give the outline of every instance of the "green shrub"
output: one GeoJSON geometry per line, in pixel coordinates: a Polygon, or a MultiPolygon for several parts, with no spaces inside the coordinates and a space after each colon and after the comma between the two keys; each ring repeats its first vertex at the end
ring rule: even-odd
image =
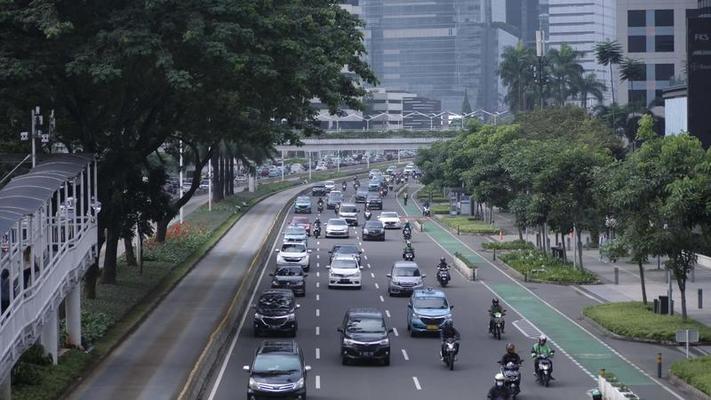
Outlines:
{"type": "Polygon", "coordinates": [[[18,361],[12,369],[11,376],[11,381],[13,385],[21,386],[34,385],[38,385],[42,383],[43,377],[42,369],[40,365],[33,364],[28,362],[18,361]]]}
{"type": "Polygon", "coordinates": [[[115,321],[112,317],[105,313],[101,312],[92,312],[84,310],[81,317],[82,327],[82,335],[84,340],[89,344],[93,344],[97,339],[101,338],[115,321]]]}
{"type": "Polygon", "coordinates": [[[523,250],[534,249],[533,244],[527,241],[523,240],[513,240],[515,241],[493,242],[486,242],[482,243],[482,248],[492,250],[523,250]]]}
{"type": "Polygon", "coordinates": [[[52,358],[47,353],[44,347],[41,344],[37,343],[29,347],[21,356],[19,361],[30,364],[41,366],[48,365],[52,364],[52,358]]]}
{"type": "Polygon", "coordinates": [[[680,315],[663,315],[653,313],[651,307],[640,302],[620,302],[616,303],[609,303],[585,307],[582,313],[610,331],[618,335],[658,341],[674,341],[676,330],[693,329],[699,330],[701,341],[711,341],[711,328],[691,319],[684,322],[680,315]]]}
{"type": "Polygon", "coordinates": [[[445,216],[440,219],[447,226],[454,230],[459,230],[460,233],[479,234],[494,234],[499,232],[499,228],[494,225],[486,223],[480,220],[473,219],[472,217],[462,216],[445,216]]]}
{"type": "Polygon", "coordinates": [[[446,204],[432,204],[431,208],[431,212],[434,214],[449,214],[450,208],[450,204],[448,203],[444,203],[446,204]]]}
{"type": "Polygon", "coordinates": [[[536,281],[567,284],[574,283],[581,284],[597,282],[597,277],[593,274],[587,271],[576,268],[570,263],[564,263],[557,259],[543,253],[537,250],[518,250],[500,256],[500,259],[520,273],[525,274],[531,279],[536,281]]]}
{"type": "Polygon", "coordinates": [[[689,384],[695,387],[706,394],[711,396],[711,356],[707,356],[697,358],[680,360],[673,363],[670,371],[689,384]]]}
{"type": "Polygon", "coordinates": [[[467,267],[471,269],[475,269],[479,267],[478,266],[472,262],[471,262],[469,258],[465,256],[458,252],[455,252],[454,255],[464,263],[467,267]]]}

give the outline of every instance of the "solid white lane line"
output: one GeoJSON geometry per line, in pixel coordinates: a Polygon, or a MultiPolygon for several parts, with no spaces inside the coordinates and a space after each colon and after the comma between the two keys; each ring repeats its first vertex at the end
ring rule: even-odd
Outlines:
{"type": "Polygon", "coordinates": [[[319,288],[320,286],[320,282],[317,281],[316,283],[316,287],[319,288]]]}
{"type": "Polygon", "coordinates": [[[320,273],[318,270],[316,273],[316,277],[320,277],[320,273]]]}
{"type": "Polygon", "coordinates": [[[317,308],[315,311],[316,317],[319,317],[320,315],[320,309],[317,308]]]}
{"type": "Polygon", "coordinates": [[[374,278],[375,278],[375,275],[372,271],[371,273],[371,277],[374,278]]]}
{"type": "Polygon", "coordinates": [[[393,328],[393,333],[396,337],[400,335],[399,334],[397,328],[393,327],[392,330],[393,328]]]}
{"type": "Polygon", "coordinates": [[[319,301],[320,300],[320,296],[321,295],[317,294],[316,294],[315,298],[316,296],[316,301],[319,301]]]}
{"type": "Polygon", "coordinates": [[[315,359],[320,359],[320,348],[316,348],[315,351],[315,359]]]}
{"type": "Polygon", "coordinates": [[[316,389],[320,389],[321,387],[321,382],[320,375],[316,375],[315,378],[315,387],[316,389]]]}
{"type": "Polygon", "coordinates": [[[318,336],[320,335],[320,328],[321,327],[317,326],[315,328],[315,335],[318,336]]]}
{"type": "Polygon", "coordinates": [[[603,301],[593,296],[578,288],[574,286],[571,286],[573,290],[582,295],[598,303],[603,303],[603,301]]]}
{"type": "Polygon", "coordinates": [[[403,357],[404,357],[405,361],[409,361],[409,357],[405,349],[401,349],[403,357]]]}
{"type": "Polygon", "coordinates": [[[384,302],[384,298],[381,294],[379,297],[379,298],[381,302],[384,302]]]}
{"type": "Polygon", "coordinates": [[[417,377],[413,376],[412,378],[416,389],[417,390],[419,391],[422,390],[420,383],[417,377]]]}
{"type": "Polygon", "coordinates": [[[389,310],[385,310],[385,313],[388,318],[389,318],[391,317],[390,312],[389,310]]]}
{"type": "Polygon", "coordinates": [[[374,283],[376,289],[379,289],[379,286],[377,282],[374,283]]]}

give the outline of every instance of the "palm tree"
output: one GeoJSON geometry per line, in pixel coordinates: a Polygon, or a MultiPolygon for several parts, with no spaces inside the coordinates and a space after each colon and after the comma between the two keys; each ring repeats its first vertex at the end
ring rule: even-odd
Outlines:
{"type": "Polygon", "coordinates": [[[612,41],[608,40],[596,44],[594,50],[597,61],[600,65],[609,66],[610,70],[610,91],[612,98],[612,103],[615,103],[614,90],[614,84],[613,65],[622,63],[622,46],[616,41],[612,41]]]}
{"type": "Polygon", "coordinates": [[[499,74],[504,84],[507,88],[507,93],[505,99],[512,111],[522,111],[529,110],[533,104],[530,94],[535,86],[535,77],[533,71],[535,56],[532,49],[525,47],[520,41],[516,47],[506,47],[502,55],[502,59],[499,66],[499,74]]]}
{"type": "Polygon", "coordinates": [[[587,109],[588,101],[588,97],[591,96],[597,99],[598,103],[602,101],[606,87],[603,83],[599,81],[594,73],[587,74],[576,82],[576,89],[580,96],[581,104],[582,108],[587,109]]]}
{"type": "MultiPolygon", "coordinates": [[[[630,82],[630,89],[634,90],[634,82],[643,80],[645,73],[645,64],[637,60],[629,58],[625,58],[622,62],[620,66],[620,78],[622,81],[626,81],[630,82]]],[[[646,107],[646,104],[641,105],[646,107]]]]}
{"type": "Polygon", "coordinates": [[[569,96],[573,95],[576,91],[575,82],[581,79],[584,72],[583,68],[577,60],[581,57],[582,53],[572,48],[569,44],[563,43],[559,49],[550,49],[547,56],[549,63],[548,67],[551,87],[554,99],[560,106],[564,105],[569,96]]]}

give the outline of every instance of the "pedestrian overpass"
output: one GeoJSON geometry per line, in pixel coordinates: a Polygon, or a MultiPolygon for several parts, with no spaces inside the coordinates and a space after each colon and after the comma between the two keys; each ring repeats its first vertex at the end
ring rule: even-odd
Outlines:
{"type": "Polygon", "coordinates": [[[311,138],[302,139],[300,145],[289,144],[277,145],[276,150],[280,152],[297,151],[312,152],[335,151],[384,151],[415,150],[422,148],[430,147],[433,143],[444,140],[448,140],[449,138],[432,137],[418,138],[397,137],[385,138],[370,138],[364,136],[361,138],[349,138],[345,139],[325,138],[321,139],[311,138]]]}
{"type": "Polygon", "coordinates": [[[100,204],[97,200],[97,164],[92,154],[58,154],[49,156],[26,174],[13,178],[0,192],[0,399],[10,399],[10,371],[24,350],[39,341],[56,364],[59,346],[59,308],[64,303],[68,346],[81,347],[81,325],[80,282],[84,272],[97,258],[97,214],[100,210],[100,204]]]}

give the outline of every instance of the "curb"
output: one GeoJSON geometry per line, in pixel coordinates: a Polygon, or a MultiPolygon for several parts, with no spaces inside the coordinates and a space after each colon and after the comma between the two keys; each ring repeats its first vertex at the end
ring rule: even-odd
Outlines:
{"type": "Polygon", "coordinates": [[[468,280],[473,281],[477,280],[478,273],[477,268],[471,268],[462,260],[458,256],[454,255],[453,258],[453,264],[455,268],[461,274],[468,280]]]}
{"type": "Polygon", "coordinates": [[[693,396],[691,399],[696,400],[711,400],[711,396],[710,396],[693,386],[688,383],[670,371],[669,372],[669,381],[675,386],[684,390],[693,396]]]}

